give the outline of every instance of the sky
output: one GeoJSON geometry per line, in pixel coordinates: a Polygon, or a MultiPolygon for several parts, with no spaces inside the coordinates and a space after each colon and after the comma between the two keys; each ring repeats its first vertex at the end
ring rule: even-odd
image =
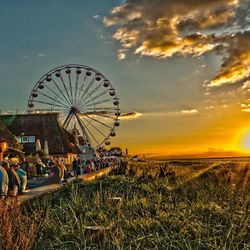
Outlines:
{"type": "Polygon", "coordinates": [[[122,116],[121,125],[117,130],[117,135],[112,141],[112,146],[120,146],[124,149],[128,147],[130,154],[167,155],[190,155],[202,153],[208,156],[220,153],[230,156],[236,152],[245,153],[250,152],[250,33],[250,0],[244,0],[128,0],[123,1],[99,0],[86,1],[74,0],[12,1],[0,0],[0,28],[1,32],[0,47],[0,108],[2,112],[10,110],[26,110],[28,99],[32,89],[40,77],[51,69],[61,65],[73,63],[91,66],[105,75],[115,88],[120,100],[120,105],[122,113],[135,112],[131,115],[122,116]]]}

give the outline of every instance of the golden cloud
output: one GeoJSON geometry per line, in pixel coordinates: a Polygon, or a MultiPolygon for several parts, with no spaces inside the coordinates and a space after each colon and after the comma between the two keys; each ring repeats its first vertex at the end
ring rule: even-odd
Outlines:
{"type": "Polygon", "coordinates": [[[198,110],[196,109],[193,109],[189,110],[182,110],[181,113],[184,114],[194,114],[198,113],[198,110]]]}
{"type": "Polygon", "coordinates": [[[226,36],[220,39],[227,44],[226,50],[227,56],[224,57],[222,65],[220,70],[218,73],[210,83],[210,86],[219,86],[223,84],[234,83],[242,82],[243,83],[247,81],[250,76],[250,31],[243,32],[239,32],[232,36],[226,36]]]}
{"type": "Polygon", "coordinates": [[[189,110],[172,111],[152,112],[151,114],[151,112],[140,114],[143,115],[145,117],[175,117],[191,115],[197,114],[200,112],[196,109],[191,109],[189,110]]]}
{"type": "Polygon", "coordinates": [[[108,26],[117,26],[113,38],[119,42],[121,46],[118,52],[118,58],[121,60],[125,59],[127,53],[132,50],[134,54],[159,58],[164,58],[171,57],[175,55],[188,56],[200,56],[207,52],[214,51],[223,56],[222,64],[216,76],[209,82],[207,86],[220,86],[224,84],[242,82],[246,81],[250,74],[250,42],[248,12],[250,5],[249,0],[188,0],[180,0],[176,1],[172,0],[126,0],[125,3],[117,7],[112,10],[110,16],[103,19],[104,24],[108,26]]]}
{"type": "Polygon", "coordinates": [[[244,112],[250,112],[250,104],[248,103],[243,103],[239,106],[241,107],[241,111],[244,112]]]}
{"type": "Polygon", "coordinates": [[[123,119],[121,120],[126,119],[135,119],[141,116],[142,114],[138,112],[129,112],[127,113],[122,113],[119,118],[119,119],[123,119]]]}
{"type": "Polygon", "coordinates": [[[129,120],[136,119],[143,116],[144,117],[167,117],[165,116],[174,117],[190,115],[198,114],[200,112],[196,109],[191,109],[189,110],[171,111],[153,112],[140,113],[138,112],[132,112],[122,113],[119,118],[121,120],[129,120]]]}
{"type": "Polygon", "coordinates": [[[118,26],[113,38],[120,42],[122,49],[134,48],[136,54],[158,57],[167,57],[172,56],[177,53],[182,54],[200,55],[214,48],[216,46],[210,42],[210,38],[204,34],[198,34],[199,30],[203,30],[217,26],[222,26],[235,18],[236,14],[236,9],[239,5],[238,1],[232,0],[212,0],[208,1],[204,0],[197,1],[189,0],[180,0],[176,1],[166,0],[159,0],[155,1],[149,0],[135,1],[131,0],[127,0],[124,4],[113,9],[109,17],[105,17],[103,21],[105,25],[109,26],[114,25],[118,26]],[[195,31],[188,32],[190,29],[195,31]]]}

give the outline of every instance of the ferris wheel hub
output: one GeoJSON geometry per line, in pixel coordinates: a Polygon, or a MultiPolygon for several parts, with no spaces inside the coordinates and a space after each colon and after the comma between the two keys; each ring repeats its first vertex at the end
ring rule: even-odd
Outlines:
{"type": "Polygon", "coordinates": [[[76,107],[71,107],[70,112],[72,114],[76,114],[74,115],[79,114],[80,114],[80,110],[76,107]]]}

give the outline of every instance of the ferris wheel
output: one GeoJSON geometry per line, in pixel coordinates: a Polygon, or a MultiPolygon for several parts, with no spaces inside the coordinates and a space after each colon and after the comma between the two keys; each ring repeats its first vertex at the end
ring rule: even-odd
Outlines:
{"type": "Polygon", "coordinates": [[[102,147],[104,145],[110,145],[110,138],[116,136],[116,127],[120,126],[119,119],[120,114],[119,101],[116,92],[108,79],[103,74],[92,68],[84,65],[74,64],[69,64],[55,68],[43,75],[35,85],[31,92],[28,103],[28,113],[47,112],[56,112],[60,113],[60,121],[63,127],[69,131],[78,131],[78,135],[82,136],[84,143],[95,149],[102,147]]]}

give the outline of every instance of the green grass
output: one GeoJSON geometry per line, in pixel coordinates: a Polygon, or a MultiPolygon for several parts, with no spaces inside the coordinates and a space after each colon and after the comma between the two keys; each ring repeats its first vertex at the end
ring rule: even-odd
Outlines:
{"type": "Polygon", "coordinates": [[[88,183],[78,182],[64,187],[56,193],[38,202],[30,204],[25,213],[31,214],[43,212],[44,216],[39,222],[43,221],[43,228],[39,232],[34,243],[32,243],[32,249],[226,249],[250,249],[250,213],[249,208],[250,170],[248,166],[233,164],[212,163],[208,165],[186,166],[168,165],[166,171],[175,171],[177,180],[174,184],[167,178],[152,178],[152,172],[158,172],[158,164],[153,167],[150,171],[146,171],[149,166],[141,164],[133,164],[134,171],[132,176],[113,175],[88,183]],[[96,230],[88,229],[89,226],[96,226],[100,228],[96,230]],[[123,198],[114,200],[113,196],[123,198]]]}

